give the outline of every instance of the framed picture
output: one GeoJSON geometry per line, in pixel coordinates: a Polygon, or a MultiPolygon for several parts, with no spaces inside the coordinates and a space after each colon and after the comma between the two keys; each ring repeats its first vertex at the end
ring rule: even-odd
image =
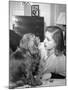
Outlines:
{"type": "Polygon", "coordinates": [[[39,5],[32,5],[31,8],[31,16],[39,16],[39,5]]]}

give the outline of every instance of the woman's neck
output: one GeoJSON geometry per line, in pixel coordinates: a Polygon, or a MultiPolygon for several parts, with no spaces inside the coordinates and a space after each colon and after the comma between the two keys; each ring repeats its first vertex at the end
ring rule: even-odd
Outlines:
{"type": "Polygon", "coordinates": [[[55,53],[55,49],[54,48],[52,49],[47,50],[49,54],[50,55],[54,53],[55,53]]]}

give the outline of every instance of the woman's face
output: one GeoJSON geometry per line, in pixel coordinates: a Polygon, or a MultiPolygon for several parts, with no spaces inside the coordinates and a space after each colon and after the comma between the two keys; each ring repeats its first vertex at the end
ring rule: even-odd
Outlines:
{"type": "Polygon", "coordinates": [[[44,45],[46,49],[50,50],[56,47],[56,44],[53,38],[52,39],[53,34],[47,31],[45,34],[44,45]]]}

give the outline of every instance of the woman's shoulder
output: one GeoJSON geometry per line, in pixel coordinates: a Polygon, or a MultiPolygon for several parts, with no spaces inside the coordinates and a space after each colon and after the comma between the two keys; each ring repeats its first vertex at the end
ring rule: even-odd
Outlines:
{"type": "Polygon", "coordinates": [[[64,55],[59,56],[57,58],[56,69],[56,73],[59,73],[60,75],[64,75],[65,77],[66,73],[66,56],[64,55]]]}
{"type": "Polygon", "coordinates": [[[63,54],[62,53],[59,57],[61,58],[65,58],[66,56],[63,54]]]}
{"type": "Polygon", "coordinates": [[[57,55],[57,60],[64,61],[66,60],[66,56],[63,54],[58,56],[57,55]]]}

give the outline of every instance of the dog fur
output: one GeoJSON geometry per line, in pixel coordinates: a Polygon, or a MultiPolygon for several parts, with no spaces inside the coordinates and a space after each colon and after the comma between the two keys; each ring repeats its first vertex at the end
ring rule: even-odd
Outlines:
{"type": "Polygon", "coordinates": [[[20,85],[24,86],[22,85],[28,85],[26,84],[33,86],[41,85],[42,84],[40,80],[40,78],[37,78],[39,74],[39,70],[40,60],[40,55],[38,47],[39,42],[40,44],[40,39],[33,34],[29,33],[30,34],[25,34],[22,39],[21,38],[20,44],[16,51],[10,56],[9,67],[9,81],[13,83],[15,83],[16,86],[20,85]]]}

